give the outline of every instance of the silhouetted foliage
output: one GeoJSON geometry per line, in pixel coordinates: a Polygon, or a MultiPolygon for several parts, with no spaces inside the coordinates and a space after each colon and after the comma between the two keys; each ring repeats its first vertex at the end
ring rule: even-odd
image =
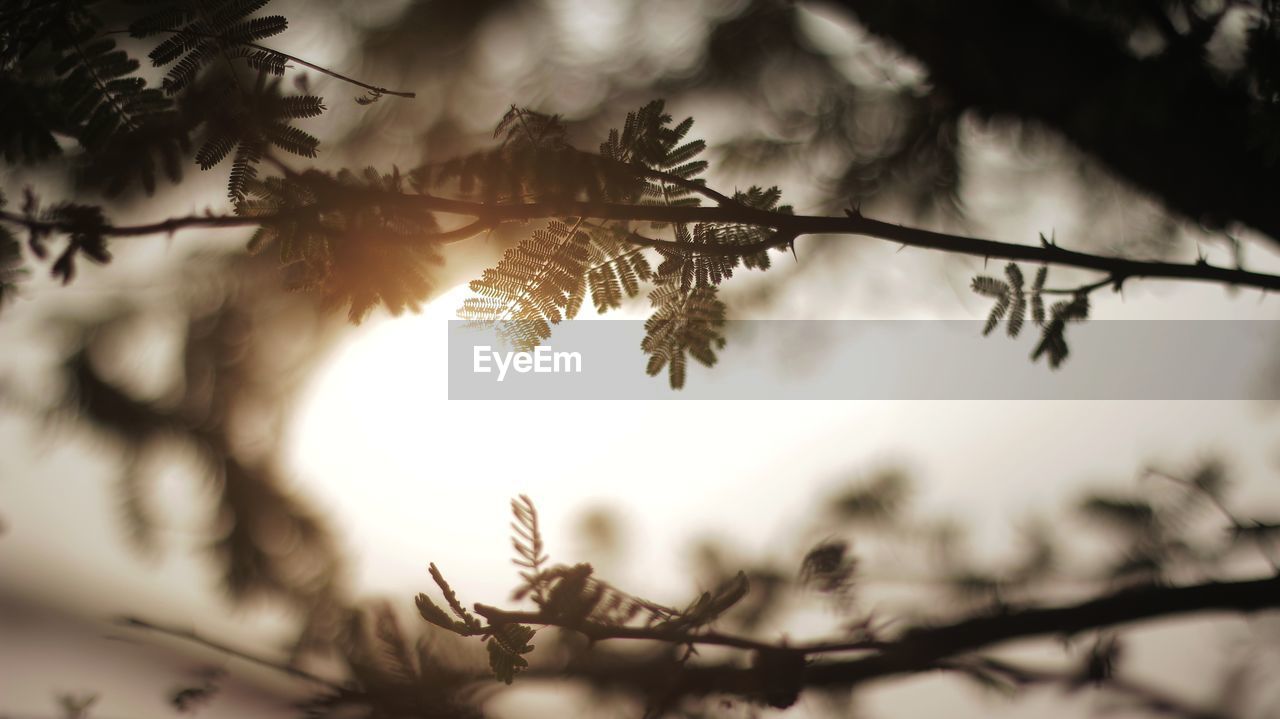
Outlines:
{"type": "MultiPolygon", "coordinates": [[[[137,181],[149,194],[156,189],[157,167],[176,183],[184,154],[206,171],[231,158],[227,191],[236,214],[176,218],[149,226],[115,227],[103,206],[81,202],[53,204],[42,210],[32,198],[20,213],[5,213],[0,220],[27,230],[35,257],[57,236],[67,239],[51,270],[65,281],[72,279],[78,256],[106,263],[113,236],[170,232],[189,226],[257,226],[251,250],[277,240],[289,285],[318,293],[328,307],[345,306],[355,322],[380,305],[395,313],[417,308],[433,291],[428,269],[442,260],[442,246],[516,222],[540,222],[473,286],[478,296],[462,306],[463,318],[491,325],[518,349],[526,350],[549,338],[552,326],[576,315],[589,296],[598,313],[617,308],[652,282],[644,345],[650,375],[666,369],[672,388],[683,387],[689,357],[709,367],[725,342],[720,329],[729,311],[717,290],[738,268],[769,269],[769,250],[789,251],[802,234],[862,234],[911,245],[1011,260],[1004,280],[980,275],[972,289],[995,300],[984,332],[1008,317],[1008,334],[1017,336],[1029,314],[1042,333],[1031,355],[1057,368],[1068,356],[1067,325],[1088,318],[1091,292],[1136,277],[1173,277],[1272,288],[1280,278],[1237,269],[1125,259],[1065,250],[1042,236],[1040,248],[916,230],[863,218],[861,206],[896,187],[916,196],[915,208],[923,213],[927,197],[956,196],[960,182],[955,144],[961,107],[932,93],[918,98],[895,90],[887,101],[904,118],[902,131],[883,137],[879,151],[858,154],[835,185],[849,206],[844,219],[794,216],[776,187],[723,194],[706,184],[706,143],[689,137],[693,119],[675,122],[661,99],[646,103],[606,133],[594,152],[576,148],[564,118],[513,105],[495,128],[496,148],[425,163],[407,172],[293,170],[276,153],[315,158],[321,141],[293,122],[321,115],[327,108],[300,77],[301,94],[284,94],[281,75],[301,65],[364,88],[363,105],[389,94],[411,99],[413,94],[370,85],[261,44],[288,29],[286,17],[262,14],[263,0],[168,1],[123,10],[133,37],[153,42],[148,59],[167,72],[161,88],[148,87],[139,63],[102,18],[120,16],[93,3],[16,3],[4,39],[6,156],[8,163],[48,163],[61,152],[56,136],[68,136],[80,145],[73,163],[80,183],[115,195],[137,181]],[[1065,290],[1044,286],[1050,264],[1105,272],[1103,280],[1065,290]],[[1041,263],[1029,290],[1017,259],[1041,263]],[[474,217],[471,223],[442,230],[458,215],[474,217]],[[1046,305],[1045,294],[1068,294],[1070,299],[1046,305]],[[658,238],[640,233],[637,222],[647,222],[658,238]],[[259,177],[264,162],[279,173],[259,177]],[[431,194],[446,187],[454,197],[431,194]]],[[[858,118],[866,91],[834,77],[815,55],[796,46],[793,10],[756,5],[712,34],[712,49],[749,76],[763,71],[717,42],[718,32],[761,33],[765,53],[780,53],[850,92],[823,105],[812,145],[819,148],[844,132],[852,148],[869,146],[858,118]]],[[[1263,14],[1250,28],[1246,58],[1265,58],[1275,33],[1271,16],[1263,14]]],[[[1093,9],[1080,15],[1087,25],[1119,27],[1148,19],[1093,9]]],[[[1268,71],[1253,69],[1255,117],[1273,103],[1268,71]]],[[[1204,29],[1222,20],[1192,10],[1204,29]]]]}
{"type": "MultiPolygon", "coordinates": [[[[1015,696],[1022,688],[1049,685],[1074,693],[1098,690],[1126,698],[1123,707],[1190,716],[1218,716],[1131,678],[1122,632],[1132,622],[1204,611],[1258,612],[1278,605],[1276,516],[1236,516],[1219,464],[1193,468],[1186,476],[1153,472],[1137,492],[1098,491],[1055,525],[1030,524],[1016,552],[999,563],[966,553],[954,519],[914,514],[908,477],[896,469],[836,491],[815,518],[814,538],[797,557],[740,560],[708,549],[702,591],[679,607],[630,594],[605,580],[591,563],[551,563],[533,501],[512,500],[516,610],[463,602],[434,563],[428,569],[439,597],[416,595],[425,632],[402,628],[395,607],[355,603],[343,585],[343,563],[329,525],[289,488],[277,466],[278,432],[246,449],[236,419],[263,406],[277,408],[293,388],[287,373],[255,364],[263,338],[290,338],[315,306],[343,310],[352,323],[381,307],[393,314],[420,309],[451,243],[514,227],[520,231],[499,261],[473,281],[459,315],[496,328],[516,348],[529,350],[590,303],[600,314],[649,301],[641,350],[675,390],[685,386],[690,358],[707,367],[724,347],[731,300],[723,288],[737,270],[770,270],[772,252],[790,253],[802,267],[836,235],[861,235],[907,246],[1008,261],[1001,273],[973,278],[971,290],[993,302],[983,331],[1019,336],[1029,321],[1041,334],[1030,355],[1056,368],[1068,359],[1067,328],[1090,317],[1092,293],[1150,277],[1269,289],[1280,279],[1245,267],[1235,238],[1233,265],[1174,261],[1169,241],[1152,253],[1011,243],[940,231],[964,219],[965,123],[1024,123],[1001,136],[1015,151],[1047,130],[1073,144],[1088,161],[1160,200],[1171,216],[1203,224],[1205,236],[1257,229],[1257,245],[1280,240],[1276,171],[1280,136],[1280,4],[974,1],[837,2],[871,34],[845,61],[815,47],[803,29],[802,4],[756,0],[707,21],[707,60],[700,68],[654,82],[654,99],[630,111],[610,103],[571,118],[513,105],[499,120],[488,146],[407,163],[405,168],[294,167],[319,158],[322,139],[306,128],[335,105],[312,93],[302,67],[360,87],[361,139],[413,94],[357,80],[262,44],[287,30],[267,0],[139,0],[132,2],[0,2],[0,154],[16,173],[48,173],[68,186],[0,194],[0,305],[11,301],[30,265],[47,261],[52,276],[73,282],[87,263],[106,264],[122,239],[192,229],[251,229],[250,254],[271,250],[277,258],[219,258],[208,271],[234,284],[173,309],[184,315],[183,386],[157,400],[129,392],[101,371],[97,344],[130,309],[79,329],[64,372],[72,380],[62,410],[97,430],[120,449],[120,507],[132,538],[143,548],[159,545],[144,460],[163,446],[182,446],[196,457],[213,503],[202,548],[232,602],[268,597],[297,610],[305,618],[288,663],[260,660],[322,688],[299,709],[311,717],[484,716],[486,697],[499,686],[525,681],[573,681],[642,706],[648,714],[715,714],[717,702],[788,708],[804,697],[835,697],[837,711],[849,713],[850,691],[877,679],[945,671],[1015,696]],[[134,225],[115,220],[129,199],[184,180],[183,167],[227,174],[221,208],[134,225]],[[732,89],[754,122],[713,149],[670,112],[678,97],[732,89]],[[789,158],[813,174],[823,191],[815,215],[797,214],[769,182],[717,191],[707,176],[745,163],[762,177],[789,158]],[[797,643],[770,621],[816,594],[834,617],[829,639],[797,643]],[[986,653],[1007,640],[1066,636],[1063,667],[1028,666],[986,653]],[[917,571],[930,597],[911,607],[864,601],[884,573],[917,571]],[[1114,543],[1100,571],[1073,578],[1063,572],[1084,532],[1114,543]],[[1236,67],[1210,67],[1204,58],[1231,13],[1245,14],[1236,67]],[[303,649],[338,649],[342,681],[308,674],[293,662],[303,649]],[[435,640],[465,637],[489,671],[453,661],[435,640]],[[1092,282],[1059,288],[1047,285],[1051,268],[1094,272],[1092,282]],[[799,237],[825,237],[802,263],[799,237]],[[798,92],[780,92],[777,77],[795,78],[798,92]]],[[[411,3],[397,20],[368,30],[370,71],[443,74],[463,57],[487,19],[515,2],[411,3]]],[[[177,710],[217,700],[220,676],[202,676],[168,696],[177,710]]],[[[85,716],[96,697],[62,697],[66,715],[85,716]]],[[[239,656],[245,652],[135,620],[239,656]]],[[[1093,195],[1116,191],[1117,180],[1086,187],[1093,195]]]]}

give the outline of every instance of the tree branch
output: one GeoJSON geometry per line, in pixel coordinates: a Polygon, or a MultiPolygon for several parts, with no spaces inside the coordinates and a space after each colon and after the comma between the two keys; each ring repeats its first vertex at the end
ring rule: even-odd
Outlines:
{"type": "MultiPolygon", "coordinates": [[[[367,200],[391,206],[402,203],[407,207],[472,217],[475,221],[457,229],[420,238],[425,242],[457,242],[506,223],[567,216],[616,221],[647,221],[673,223],[709,223],[748,225],[774,229],[775,235],[761,242],[737,247],[722,245],[698,245],[632,236],[627,239],[634,244],[708,254],[749,254],[776,247],[786,247],[801,235],[858,235],[889,241],[906,246],[986,258],[997,258],[1100,271],[1109,275],[1103,283],[1117,286],[1128,278],[1157,278],[1207,282],[1269,290],[1280,289],[1280,276],[1212,265],[1206,262],[1180,263],[1138,260],[1071,251],[1049,241],[1033,246],[938,232],[879,221],[854,213],[844,217],[790,215],[741,206],[674,206],[572,201],[493,204],[428,195],[370,192],[367,200]]],[[[122,226],[107,224],[93,229],[107,237],[131,237],[172,233],[185,228],[223,228],[260,226],[287,216],[191,215],[148,224],[122,226]]],[[[0,220],[17,224],[32,232],[44,234],[81,230],[72,222],[42,220],[0,210],[0,220]]]]}
{"type": "Polygon", "coordinates": [[[200,635],[192,630],[177,628],[154,623],[135,617],[122,617],[116,621],[121,626],[145,630],[167,635],[200,645],[226,655],[256,664],[319,685],[336,692],[344,691],[344,687],[340,684],[285,663],[263,658],[200,635]]]}
{"type": "Polygon", "coordinates": [[[1112,676],[1094,681],[1076,671],[1058,671],[1019,664],[988,657],[977,657],[972,660],[945,663],[939,667],[971,675],[995,674],[1019,686],[1058,686],[1067,691],[1077,691],[1089,685],[1109,690],[1125,696],[1148,711],[1191,719],[1227,719],[1223,713],[1194,706],[1159,689],[1141,682],[1116,676],[1112,676]]]}
{"type": "MultiPolygon", "coordinates": [[[[1009,610],[1000,615],[976,617],[941,626],[913,628],[864,657],[841,661],[808,663],[794,679],[796,693],[803,687],[851,687],[879,679],[946,668],[948,660],[1009,641],[1055,635],[1067,635],[1141,621],[1211,611],[1249,612],[1280,607],[1280,576],[1257,580],[1203,584],[1178,587],[1151,587],[1127,590],[1074,605],[1009,610]]],[[[761,693],[777,688],[778,677],[767,664],[750,667],[733,664],[671,666],[669,662],[640,663],[583,662],[572,665],[567,676],[643,692],[659,691],[677,695],[731,694],[756,699],[764,698],[761,693]]]]}
{"type": "Polygon", "coordinates": [[[872,640],[818,642],[795,645],[765,642],[709,630],[695,630],[658,626],[632,626],[604,624],[590,621],[567,622],[540,612],[509,611],[478,603],[473,606],[476,613],[488,620],[491,625],[512,624],[527,624],[558,627],[578,632],[593,641],[616,639],[649,640],[678,645],[706,645],[758,651],[787,651],[803,655],[879,649],[883,643],[872,640]]]}
{"type": "MultiPolygon", "coordinates": [[[[659,628],[605,626],[593,622],[562,623],[536,612],[509,612],[477,603],[476,612],[494,624],[519,623],[566,627],[593,639],[646,639],[677,645],[702,644],[752,650],[758,658],[752,667],[736,664],[694,665],[663,659],[573,661],[563,672],[533,671],[531,678],[572,679],[664,696],[727,694],[776,703],[778,696],[792,696],[805,687],[849,687],[893,676],[967,667],[955,658],[1009,641],[1055,635],[1068,635],[1141,621],[1211,611],[1249,612],[1280,607],[1280,576],[1257,580],[1209,583],[1179,587],[1149,587],[1126,590],[1077,604],[1058,607],[1011,609],[997,615],[974,617],[946,625],[912,628],[892,641],[840,641],[795,645],[771,644],[710,631],[689,632],[659,628]],[[865,650],[869,654],[851,660],[803,663],[805,655],[865,650]],[[789,679],[778,674],[776,661],[764,661],[762,657],[790,657],[801,670],[789,679]],[[796,682],[795,686],[778,688],[779,681],[796,682]]],[[[168,634],[341,692],[339,684],[288,665],[261,658],[188,631],[125,617],[123,625],[168,634]]],[[[1065,675],[1028,669],[978,657],[976,665],[1022,682],[1063,681],[1065,675]]],[[[1122,682],[1118,689],[1176,709],[1172,700],[1147,688],[1122,682]]]]}
{"type": "Polygon", "coordinates": [[[1248,612],[1280,606],[1280,576],[1257,580],[1221,583],[1215,582],[1179,587],[1148,587],[1121,591],[1111,595],[1070,606],[1014,610],[1000,615],[974,618],[945,626],[912,629],[875,656],[853,661],[814,666],[806,676],[814,685],[854,683],[918,670],[923,666],[945,658],[978,650],[1010,640],[1047,635],[1070,635],[1085,631],[1168,616],[1210,611],[1231,611],[1248,612]]]}
{"type": "Polygon", "coordinates": [[[288,60],[344,82],[366,89],[378,95],[390,95],[405,98],[416,98],[416,93],[408,91],[399,91],[369,84],[323,67],[287,53],[255,43],[246,43],[247,46],[260,50],[270,52],[281,56],[288,60]]]}

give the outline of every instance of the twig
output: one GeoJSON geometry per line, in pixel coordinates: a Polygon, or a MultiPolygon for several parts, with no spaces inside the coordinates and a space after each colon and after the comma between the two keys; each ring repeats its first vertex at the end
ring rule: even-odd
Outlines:
{"type": "Polygon", "coordinates": [[[652,179],[658,179],[702,195],[722,206],[744,207],[743,204],[715,190],[704,183],[691,180],[660,170],[649,168],[642,168],[640,173],[652,179]]]}
{"type": "MultiPolygon", "coordinates": [[[[1230,523],[1238,536],[1246,534],[1252,528],[1250,524],[1241,519],[1214,493],[1189,480],[1152,468],[1148,468],[1147,476],[1162,478],[1188,488],[1201,494],[1207,498],[1212,506],[1230,523]]],[[[1264,542],[1260,537],[1256,542],[1259,552],[1275,571],[1280,575],[1280,561],[1273,553],[1269,543],[1264,546],[1264,542]]]]}
{"type": "Polygon", "coordinates": [[[258,656],[202,636],[191,630],[158,624],[134,617],[120,617],[116,623],[122,626],[156,632],[200,645],[226,655],[243,660],[307,681],[323,686],[336,692],[346,690],[342,685],[288,664],[258,656]]]}
{"type": "Polygon", "coordinates": [[[565,628],[582,634],[593,641],[616,639],[649,640],[678,645],[707,645],[758,651],[775,651],[792,652],[803,655],[875,650],[883,647],[885,643],[872,640],[835,641],[801,644],[771,643],[709,630],[694,630],[657,626],[632,626],[605,624],[589,621],[567,622],[540,612],[509,611],[479,603],[473,605],[476,613],[484,617],[492,625],[519,623],[565,628]]]}
{"type": "Polygon", "coordinates": [[[1084,294],[1086,295],[1104,287],[1111,286],[1119,291],[1126,277],[1119,275],[1110,275],[1102,279],[1092,283],[1088,283],[1074,288],[1045,288],[1039,291],[1043,295],[1067,295],[1076,296],[1084,294]]]}
{"type": "Polygon", "coordinates": [[[390,95],[405,98],[416,98],[416,93],[408,91],[399,91],[369,84],[328,69],[295,56],[255,43],[245,43],[249,47],[277,54],[293,62],[334,78],[368,90],[378,95],[390,95]]]}
{"type": "MultiPolygon", "coordinates": [[[[405,98],[415,98],[417,93],[406,91],[397,91],[363,82],[298,57],[261,44],[249,42],[239,44],[283,57],[288,60],[334,78],[365,89],[378,95],[390,95],[405,98]]],[[[219,40],[225,39],[218,35],[198,32],[184,29],[165,29],[156,32],[168,32],[173,34],[219,40]]],[[[111,30],[103,34],[132,34],[127,30],[111,30]]]]}

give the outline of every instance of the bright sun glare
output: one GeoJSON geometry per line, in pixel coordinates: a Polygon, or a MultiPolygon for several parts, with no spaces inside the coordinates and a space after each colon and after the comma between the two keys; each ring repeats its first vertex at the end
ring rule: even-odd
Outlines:
{"type": "MultiPolygon", "coordinates": [[[[772,446],[813,445],[809,459],[776,464],[777,453],[705,453],[698,447],[760,433],[761,421],[777,410],[738,402],[729,417],[722,402],[448,402],[446,357],[447,325],[469,290],[462,284],[437,298],[417,314],[371,322],[338,348],[319,372],[301,404],[290,444],[290,462],[307,491],[336,515],[358,566],[357,585],[372,591],[400,591],[423,580],[429,560],[458,566],[450,574],[475,591],[505,592],[511,579],[507,541],[507,500],[527,492],[539,506],[556,561],[575,561],[574,528],[583,511],[602,506],[619,511],[629,535],[647,539],[627,555],[627,572],[658,591],[684,592],[688,587],[652,585],[653,577],[673,575],[656,570],[687,554],[689,529],[700,526],[715,534],[741,535],[748,526],[783,526],[791,512],[804,511],[804,492],[788,493],[792,499],[772,497],[769,477],[789,466],[822,464],[831,451],[819,451],[822,433],[801,425],[767,430],[772,446]],[[669,472],[641,458],[636,443],[653,448],[665,443],[669,472]],[[739,512],[721,512],[724,496],[734,496],[739,512]]],[[[837,426],[871,409],[834,405],[812,405],[806,411],[811,421],[837,426]]],[[[849,449],[847,440],[836,444],[841,453],[849,449]]],[[[644,366],[637,346],[637,372],[644,366]]]]}
{"type": "MultiPolygon", "coordinates": [[[[692,541],[708,536],[726,540],[744,557],[772,554],[786,561],[801,556],[807,539],[795,527],[808,525],[821,499],[856,473],[905,458],[923,480],[921,502],[941,512],[991,518],[991,541],[1007,541],[1007,517],[1069,501],[1082,481],[1139,466],[1166,448],[1221,438],[1217,444],[1244,457],[1267,427],[1247,420],[1250,407],[1237,403],[720,402],[447,401],[447,327],[469,289],[459,284],[416,314],[371,321],[336,349],[317,373],[293,424],[288,461],[304,492],[332,513],[355,566],[354,584],[364,591],[394,596],[423,589],[427,562],[438,562],[462,592],[503,597],[513,578],[507,535],[507,502],[513,495],[528,493],[538,505],[554,562],[585,560],[576,530],[585,510],[611,508],[631,542],[613,579],[630,588],[674,600],[688,596],[687,572],[663,571],[689,561],[692,541]],[[1005,438],[1019,432],[1055,438],[1038,449],[1039,466],[1056,470],[1028,482],[1024,454],[1008,453],[1005,438]],[[1222,427],[1253,427],[1249,432],[1224,432],[1222,427]],[[1110,421],[1094,421],[1103,406],[1110,421]]],[[[733,348],[748,368],[771,361],[743,342],[733,348]]],[[[637,346],[637,373],[644,362],[637,346]]]]}

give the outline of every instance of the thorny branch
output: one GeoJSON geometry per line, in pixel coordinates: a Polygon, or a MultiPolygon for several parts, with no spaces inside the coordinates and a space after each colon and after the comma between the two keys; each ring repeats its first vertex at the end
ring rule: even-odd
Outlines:
{"type": "MultiPolygon", "coordinates": [[[[421,242],[449,243],[468,239],[504,224],[556,217],[573,217],[615,221],[647,221],[673,223],[712,223],[756,226],[775,230],[767,239],[748,245],[701,245],[629,235],[625,239],[635,245],[706,254],[750,254],[777,247],[787,247],[804,235],[854,235],[889,241],[905,246],[987,258],[996,258],[1106,272],[1106,279],[1088,286],[1092,290],[1109,285],[1118,288],[1128,278],[1156,278],[1208,282],[1267,290],[1280,289],[1280,275],[1212,265],[1202,260],[1192,263],[1149,261],[1071,251],[1049,240],[1033,246],[940,232],[885,222],[850,212],[844,217],[792,215],[743,206],[736,203],[713,206],[669,206],[577,201],[512,203],[485,203],[421,194],[369,193],[370,201],[474,218],[472,222],[453,230],[421,236],[421,242]]],[[[135,225],[100,225],[93,229],[105,237],[133,237],[171,233],[190,228],[256,227],[286,217],[270,215],[250,216],[207,214],[172,218],[159,222],[135,225]]],[[[12,223],[36,234],[69,233],[81,228],[66,220],[46,220],[0,210],[0,221],[12,223]]]]}

